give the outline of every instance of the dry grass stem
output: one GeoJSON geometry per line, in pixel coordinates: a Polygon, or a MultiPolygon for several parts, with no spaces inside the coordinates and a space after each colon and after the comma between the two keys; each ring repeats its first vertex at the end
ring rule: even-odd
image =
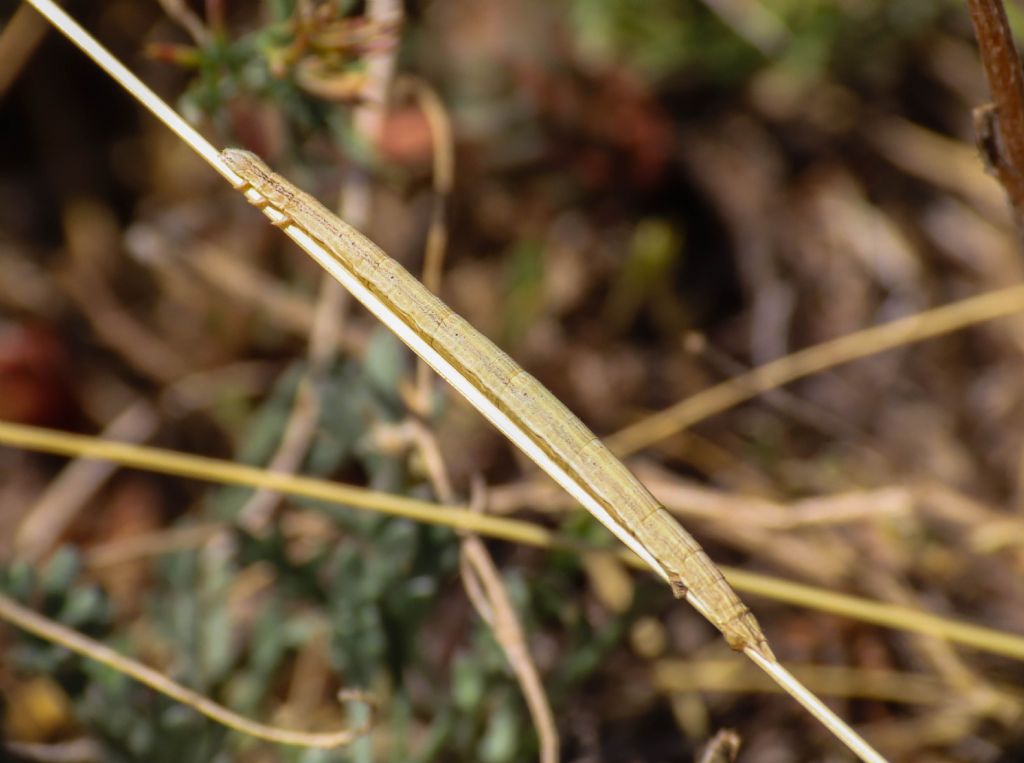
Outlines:
{"type": "MultiPolygon", "coordinates": [[[[104,459],[135,468],[217,483],[269,488],[289,495],[374,511],[541,548],[559,548],[576,551],[593,550],[565,540],[546,528],[527,522],[505,518],[301,476],[279,474],[216,459],[187,455],[145,446],[133,446],[28,426],[0,422],[0,442],[16,447],[71,456],[104,459]]],[[[774,600],[900,630],[939,637],[985,651],[1024,661],[1024,637],[1004,631],[968,624],[894,605],[884,604],[722,565],[721,569],[735,588],[774,600]]],[[[619,556],[634,568],[647,571],[645,563],[625,551],[619,556]]]]}
{"type": "MultiPolygon", "coordinates": [[[[403,76],[399,83],[400,88],[411,93],[414,100],[429,125],[431,138],[433,170],[432,176],[433,188],[432,204],[422,272],[422,282],[431,291],[439,295],[448,239],[447,211],[454,182],[454,147],[451,121],[440,97],[427,83],[411,76],[403,76]]],[[[420,416],[425,414],[430,402],[430,388],[431,370],[421,357],[417,360],[416,385],[420,416]]]]}
{"type": "Polygon", "coordinates": [[[792,381],[858,359],[969,327],[984,322],[1016,314],[1024,310],[1024,286],[1014,286],[993,291],[857,332],[805,349],[758,367],[749,372],[697,393],[668,408],[627,427],[606,439],[606,443],[619,455],[628,455],[669,437],[696,423],[792,381]]]}
{"type": "MultiPolygon", "coordinates": [[[[962,687],[929,674],[818,665],[790,665],[790,669],[807,686],[823,696],[868,699],[879,701],[931,706],[941,706],[951,703],[964,703],[967,696],[962,687]]],[[[779,688],[761,672],[753,670],[746,662],[734,659],[683,660],[661,659],[652,664],[655,687],[668,694],[691,692],[779,692],[779,688]]],[[[1010,686],[993,690],[1003,703],[1019,710],[1024,706],[1024,695],[1010,686]]]]}
{"type": "MultiPolygon", "coordinates": [[[[490,555],[481,539],[476,534],[467,534],[461,545],[460,567],[467,593],[479,615],[487,623],[506,656],[520,685],[536,729],[540,746],[540,763],[557,763],[559,759],[559,737],[552,710],[536,667],[526,643],[526,637],[504,585],[490,555]]],[[[474,484],[473,511],[481,512],[485,501],[485,490],[481,481],[474,484]]]]}
{"type": "Polygon", "coordinates": [[[800,704],[849,748],[863,763],[886,763],[886,759],[879,753],[856,731],[844,721],[779,662],[767,660],[763,655],[752,649],[747,649],[743,652],[787,693],[800,704]]]}

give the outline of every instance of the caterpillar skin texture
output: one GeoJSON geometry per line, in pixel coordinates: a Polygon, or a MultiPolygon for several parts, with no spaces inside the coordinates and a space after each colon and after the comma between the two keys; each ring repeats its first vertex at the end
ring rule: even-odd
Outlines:
{"type": "Polygon", "coordinates": [[[237,149],[226,149],[220,157],[244,182],[265,200],[252,202],[261,207],[269,204],[288,219],[280,224],[294,224],[323,246],[340,264],[478,389],[528,436],[539,449],[588,491],[600,506],[663,567],[677,597],[687,599],[717,627],[734,650],[753,649],[775,661],[759,624],[697,542],[606,447],[567,407],[512,359],[423,286],[421,282],[369,240],[309,195],[272,171],[257,155],[237,149]]]}

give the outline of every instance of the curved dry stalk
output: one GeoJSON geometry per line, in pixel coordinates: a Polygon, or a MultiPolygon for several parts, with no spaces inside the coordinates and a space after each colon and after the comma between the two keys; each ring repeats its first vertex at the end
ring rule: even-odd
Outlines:
{"type": "Polygon", "coordinates": [[[553,714],[536,667],[527,647],[525,636],[503,583],[485,546],[478,536],[470,535],[463,540],[460,567],[467,592],[477,612],[490,627],[517,677],[538,734],[541,763],[556,763],[559,759],[559,738],[553,714]]]}
{"type": "Polygon", "coordinates": [[[854,360],[1024,311],[1024,284],[989,292],[860,331],[801,350],[697,393],[606,438],[607,445],[619,456],[628,455],[669,437],[700,421],[790,382],[854,360]]]}
{"type": "MultiPolygon", "coordinates": [[[[297,497],[382,513],[531,546],[580,552],[600,550],[561,537],[553,531],[529,522],[491,515],[308,477],[274,473],[226,461],[143,446],[135,446],[31,426],[0,422],[0,442],[15,447],[70,456],[110,460],[129,467],[221,484],[268,488],[297,497]]],[[[721,570],[737,589],[777,601],[903,631],[939,637],[983,651],[1024,661],[1024,636],[962,622],[904,607],[878,602],[722,565],[721,570]]],[[[645,562],[625,550],[618,555],[626,564],[643,571],[650,571],[645,562]]]]}
{"type": "Polygon", "coordinates": [[[370,695],[356,691],[339,692],[339,701],[360,701],[371,709],[369,721],[354,728],[333,732],[312,733],[284,729],[255,722],[233,712],[202,695],[175,682],[153,669],[118,653],[106,646],[28,609],[0,593],[0,618],[42,639],[62,646],[75,653],[102,664],[147,686],[193,709],[225,727],[262,740],[289,745],[330,749],[346,745],[368,732],[374,726],[373,711],[376,703],[370,695]]]}
{"type": "MultiPolygon", "coordinates": [[[[557,728],[551,708],[537,669],[527,647],[525,635],[514,608],[492,558],[478,535],[467,532],[460,545],[460,570],[467,595],[479,615],[489,627],[511,666],[522,691],[538,734],[541,763],[558,763],[560,746],[557,728]]],[[[413,433],[427,466],[435,490],[444,503],[454,502],[455,497],[439,445],[435,436],[419,422],[414,422],[413,433]]],[[[486,497],[482,479],[474,481],[470,512],[483,513],[486,497]]]]}
{"type": "MultiPolygon", "coordinates": [[[[432,144],[433,176],[433,198],[422,272],[422,282],[427,289],[436,294],[440,292],[443,267],[448,241],[447,210],[454,183],[454,145],[451,121],[441,98],[428,83],[410,75],[404,75],[398,83],[401,88],[410,91],[417,105],[423,113],[429,126],[432,144]]],[[[416,376],[417,403],[421,416],[428,409],[430,400],[430,369],[424,360],[418,358],[416,376]]]]}
{"type": "MultiPolygon", "coordinates": [[[[538,734],[541,763],[558,763],[560,756],[559,736],[552,711],[537,668],[527,646],[524,631],[492,558],[480,538],[470,533],[462,542],[460,566],[468,594],[478,613],[488,624],[511,665],[521,687],[538,734]]],[[[482,513],[486,502],[484,482],[474,479],[471,510],[482,513]]]]}

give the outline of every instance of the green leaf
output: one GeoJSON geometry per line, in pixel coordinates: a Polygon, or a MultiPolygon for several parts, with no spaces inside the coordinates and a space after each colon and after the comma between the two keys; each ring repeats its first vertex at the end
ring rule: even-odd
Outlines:
{"type": "Polygon", "coordinates": [[[512,760],[516,752],[520,735],[520,720],[508,702],[502,702],[490,716],[484,736],[480,744],[480,760],[486,763],[506,763],[512,760]]]}
{"type": "Polygon", "coordinates": [[[73,548],[66,546],[61,546],[43,570],[40,581],[42,590],[48,597],[57,596],[63,596],[71,587],[81,570],[81,561],[80,556],[73,548]]]}
{"type": "Polygon", "coordinates": [[[363,361],[366,375],[372,387],[392,401],[398,401],[398,386],[400,381],[407,378],[409,369],[408,352],[400,341],[387,329],[378,327],[373,333],[363,361]]]}

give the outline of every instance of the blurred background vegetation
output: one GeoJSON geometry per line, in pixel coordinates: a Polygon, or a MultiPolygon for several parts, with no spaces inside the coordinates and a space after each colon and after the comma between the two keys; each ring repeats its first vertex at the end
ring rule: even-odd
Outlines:
{"type": "MultiPolygon", "coordinates": [[[[400,28],[373,22],[358,2],[152,3],[113,0],[66,3],[82,23],[219,145],[245,145],[329,205],[361,182],[371,208],[362,228],[417,274],[433,207],[431,127],[403,77],[431,83],[453,122],[456,175],[447,207],[448,252],[441,294],[604,436],[742,370],[852,331],[1022,280],[1022,260],[1004,198],[973,149],[972,109],[988,100],[964,5],[952,0],[535,0],[407,3],[400,28]],[[354,121],[378,55],[396,60],[395,96],[371,135],[354,121]]],[[[283,499],[258,527],[239,519],[253,492],[86,464],[81,481],[55,486],[67,460],[6,449],[0,451],[1,590],[247,715],[294,727],[334,728],[350,717],[333,697],[341,686],[370,688],[383,704],[374,734],[340,752],[305,751],[263,744],[226,730],[122,677],[9,628],[0,632],[3,737],[28,758],[127,761],[529,761],[537,758],[536,731],[503,654],[468,602],[458,574],[459,538],[450,530],[310,501],[283,499]]],[[[0,41],[0,419],[93,433],[261,466],[273,461],[305,388],[318,401],[309,446],[295,471],[434,500],[423,460],[405,435],[414,365],[408,352],[356,304],[347,308],[327,360],[308,351],[322,273],[94,66],[53,32],[37,42],[24,29],[0,41]]],[[[1024,633],[1024,318],[1008,318],[816,375],[650,446],[631,462],[720,562],[1024,633]]],[[[491,543],[557,718],[564,760],[609,763],[692,760],[718,728],[736,729],[749,762],[842,759],[836,743],[794,704],[757,683],[705,622],[657,581],[600,558],[491,543]]],[[[1015,761],[1024,756],[1020,663],[751,596],[751,603],[783,662],[821,667],[813,686],[895,761],[1015,761]],[[846,684],[823,669],[846,666],[846,684]]],[[[615,545],[453,393],[437,383],[425,416],[460,496],[477,473],[491,485],[491,511],[518,515],[597,544],[615,545]]],[[[0,21],[15,18],[16,4],[1,3],[0,21]]]]}

